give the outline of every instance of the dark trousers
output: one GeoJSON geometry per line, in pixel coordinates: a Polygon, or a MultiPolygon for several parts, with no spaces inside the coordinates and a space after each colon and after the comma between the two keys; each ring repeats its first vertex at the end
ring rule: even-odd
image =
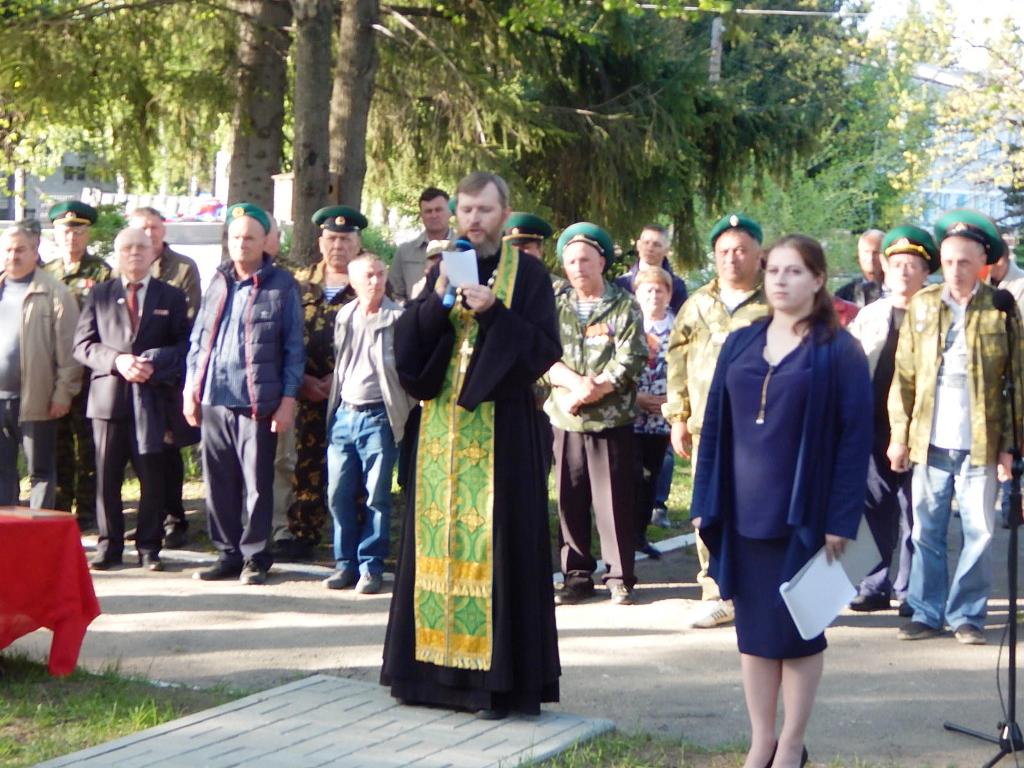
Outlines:
{"type": "Polygon", "coordinates": [[[409,472],[415,470],[414,450],[417,445],[422,411],[421,406],[417,405],[411,409],[405,426],[403,439],[399,445],[399,452],[397,462],[397,478],[399,485],[402,489],[407,488],[409,472]]]}
{"type": "Polygon", "coordinates": [[[591,508],[592,504],[606,571],[601,577],[606,584],[624,583],[628,588],[634,586],[634,544],[635,526],[633,508],[634,443],[631,425],[590,433],[568,432],[555,427],[553,444],[560,522],[559,542],[562,568],[566,584],[572,586],[592,583],[591,575],[598,566],[591,553],[591,508]]]}
{"type": "Polygon", "coordinates": [[[634,433],[634,498],[635,546],[643,546],[647,539],[646,531],[651,521],[659,477],[665,462],[666,450],[669,443],[669,435],[640,433],[634,433]]]}
{"type": "Polygon", "coordinates": [[[163,507],[164,511],[163,524],[167,527],[187,530],[188,526],[183,503],[184,464],[181,451],[177,446],[167,445],[161,455],[164,465],[164,486],[163,507]]]}
{"type": "Polygon", "coordinates": [[[207,511],[210,537],[225,563],[240,567],[245,560],[251,560],[263,569],[269,569],[273,560],[267,548],[272,528],[274,463],[278,436],[271,431],[271,420],[267,418],[255,420],[245,411],[237,411],[221,406],[204,405],[202,409],[202,462],[207,491],[207,511]]]}
{"type": "Polygon", "coordinates": [[[96,480],[95,465],[96,461],[91,423],[85,414],[88,397],[88,374],[84,378],[81,392],[72,399],[70,412],[57,421],[56,467],[57,483],[55,504],[57,509],[71,512],[74,503],[76,515],[82,523],[91,524],[95,518],[96,480]]]}
{"type": "Polygon", "coordinates": [[[20,483],[17,465],[19,445],[24,451],[31,484],[30,497],[30,507],[38,509],[53,509],[55,501],[56,479],[55,450],[57,429],[55,420],[25,422],[18,424],[20,398],[0,399],[0,506],[11,506],[19,504],[20,483]]]}
{"type": "Polygon", "coordinates": [[[901,600],[906,597],[909,579],[913,546],[911,539],[912,525],[911,484],[912,472],[898,473],[892,471],[885,453],[885,446],[875,445],[869,463],[865,517],[882,557],[881,564],[860,582],[859,591],[861,595],[893,596],[901,600]],[[889,573],[894,551],[898,550],[898,562],[895,579],[891,581],[889,573]]]}
{"type": "Polygon", "coordinates": [[[138,477],[141,491],[136,532],[136,548],[140,554],[158,555],[162,542],[161,514],[163,510],[164,478],[163,453],[140,454],[133,418],[111,420],[92,419],[96,458],[96,505],[99,534],[96,554],[103,559],[119,561],[123,556],[125,527],[122,500],[122,488],[126,464],[131,461],[138,477]]]}

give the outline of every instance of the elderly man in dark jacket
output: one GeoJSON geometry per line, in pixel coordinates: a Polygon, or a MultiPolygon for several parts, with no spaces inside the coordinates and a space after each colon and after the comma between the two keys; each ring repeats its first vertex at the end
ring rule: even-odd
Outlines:
{"type": "Polygon", "coordinates": [[[125,534],[121,494],[125,466],[130,458],[140,479],[141,491],[136,541],[140,565],[155,572],[164,569],[160,560],[162,501],[164,490],[163,452],[166,444],[174,444],[175,424],[180,421],[180,389],[189,329],[186,298],[181,290],[150,276],[149,270],[155,256],[149,236],[138,229],[125,229],[115,238],[115,249],[120,276],[98,284],[86,298],[75,334],[74,353],[76,359],[92,371],[86,414],[92,421],[97,470],[96,501],[99,531],[97,551],[89,566],[94,570],[106,570],[122,562],[125,534]]]}
{"type": "Polygon", "coordinates": [[[303,324],[297,282],[288,272],[274,266],[264,247],[271,228],[270,215],[251,203],[236,203],[228,208],[228,248],[230,260],[217,269],[206,292],[191,335],[184,399],[184,416],[194,427],[202,423],[202,462],[207,484],[207,511],[211,538],[220,554],[217,564],[194,574],[195,579],[214,580],[237,577],[245,584],[264,584],[272,559],[267,546],[272,528],[274,460],[278,434],[292,428],[295,415],[295,401],[304,373],[303,324]]]}

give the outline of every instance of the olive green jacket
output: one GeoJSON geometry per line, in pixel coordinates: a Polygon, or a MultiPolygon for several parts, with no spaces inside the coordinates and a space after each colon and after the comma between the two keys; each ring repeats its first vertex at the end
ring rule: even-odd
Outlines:
{"type": "MultiPolygon", "coordinates": [[[[899,333],[895,372],[888,400],[892,443],[908,445],[911,462],[926,464],[933,422],[937,381],[946,336],[952,323],[952,312],[942,299],[944,286],[938,284],[925,287],[912,298],[899,333]]],[[[968,352],[969,399],[971,411],[971,464],[977,466],[996,464],[1000,452],[1008,450],[1012,441],[1009,406],[1003,392],[1003,375],[1009,354],[1005,329],[1005,315],[993,307],[994,290],[986,284],[979,284],[977,291],[967,304],[965,321],[968,352]]],[[[1012,363],[1019,379],[1022,355],[1019,336],[1012,363]]],[[[1018,389],[1017,398],[1019,415],[1022,392],[1018,389]]]]}
{"type": "Polygon", "coordinates": [[[50,274],[63,281],[77,301],[80,309],[85,298],[91,291],[94,286],[110,278],[112,273],[111,267],[101,258],[87,251],[81,260],[73,269],[69,269],[63,258],[58,257],[44,264],[43,268],[50,274]]]}
{"type": "Polygon", "coordinates": [[[575,291],[566,283],[555,297],[563,354],[561,362],[574,372],[583,376],[604,374],[614,386],[614,390],[597,402],[582,406],[576,414],[569,413],[565,389],[554,386],[543,407],[553,427],[572,432],[595,432],[634,423],[637,413],[635,404],[637,380],[648,355],[641,310],[631,294],[605,280],[605,292],[585,326],[581,326],[575,310],[575,291]]]}
{"type": "Polygon", "coordinates": [[[703,421],[705,403],[714,373],[719,353],[729,333],[747,326],[768,314],[768,307],[762,285],[758,285],[754,292],[731,313],[721,299],[717,277],[690,296],[680,309],[670,336],[667,357],[668,366],[667,401],[662,407],[663,416],[671,423],[685,422],[690,433],[699,436],[703,421]]]}

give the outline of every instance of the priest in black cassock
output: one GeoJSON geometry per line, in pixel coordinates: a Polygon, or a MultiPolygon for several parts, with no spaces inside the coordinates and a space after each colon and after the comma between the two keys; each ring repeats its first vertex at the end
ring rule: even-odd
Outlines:
{"type": "Polygon", "coordinates": [[[511,711],[538,714],[542,702],[557,701],[560,670],[554,613],[545,456],[549,447],[540,444],[532,385],[562,355],[550,278],[541,262],[502,242],[502,227],[510,211],[506,182],[494,174],[476,172],[464,178],[457,189],[458,230],[475,248],[479,282],[453,287],[445,263],[432,268],[421,296],[409,302],[396,327],[395,362],[404,388],[424,403],[414,469],[410,476],[395,586],[385,644],[381,681],[403,703],[437,705],[477,712],[479,717],[501,718],[511,711]]]}

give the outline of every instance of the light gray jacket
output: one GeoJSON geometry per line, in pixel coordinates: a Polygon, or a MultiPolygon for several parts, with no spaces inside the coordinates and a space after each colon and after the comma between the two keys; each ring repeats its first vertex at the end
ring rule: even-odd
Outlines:
{"type": "MultiPolygon", "coordinates": [[[[401,386],[395,364],[394,347],[394,325],[404,309],[395,302],[385,296],[379,311],[381,315],[376,327],[372,351],[376,368],[380,377],[379,383],[392,432],[396,443],[402,440],[409,413],[416,403],[401,386]]],[[[350,354],[349,339],[351,328],[351,319],[360,306],[359,301],[352,301],[341,308],[337,314],[335,324],[335,367],[327,411],[329,423],[340,403],[340,377],[347,366],[350,354]]]]}

